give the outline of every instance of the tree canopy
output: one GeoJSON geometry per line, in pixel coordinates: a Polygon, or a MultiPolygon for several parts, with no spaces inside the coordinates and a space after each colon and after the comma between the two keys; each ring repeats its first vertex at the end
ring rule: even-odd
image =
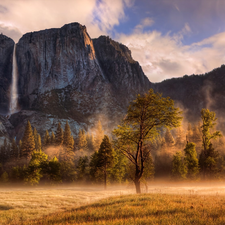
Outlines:
{"type": "Polygon", "coordinates": [[[174,102],[169,97],[165,98],[160,94],[155,92],[150,88],[149,92],[143,95],[138,95],[136,99],[130,103],[127,114],[122,123],[118,128],[113,131],[117,138],[116,145],[122,152],[135,166],[135,178],[134,182],[136,187],[136,192],[140,194],[140,180],[143,174],[144,170],[144,163],[148,158],[150,150],[145,147],[145,143],[146,141],[155,139],[160,132],[160,127],[166,127],[171,128],[180,126],[180,123],[182,119],[181,114],[182,113],[178,108],[174,107],[174,102]]]}

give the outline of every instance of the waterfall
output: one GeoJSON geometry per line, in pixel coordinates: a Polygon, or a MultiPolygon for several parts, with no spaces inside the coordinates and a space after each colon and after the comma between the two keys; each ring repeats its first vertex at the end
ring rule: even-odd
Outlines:
{"type": "Polygon", "coordinates": [[[14,45],[13,56],[13,60],[12,77],[12,82],[10,96],[10,106],[9,110],[10,116],[18,111],[18,87],[17,89],[18,73],[17,65],[16,54],[16,44],[14,45]]]}

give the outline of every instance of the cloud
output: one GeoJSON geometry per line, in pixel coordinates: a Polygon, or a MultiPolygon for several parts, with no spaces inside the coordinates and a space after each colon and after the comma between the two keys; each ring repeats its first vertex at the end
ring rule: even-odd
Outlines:
{"type": "Polygon", "coordinates": [[[157,31],[149,31],[142,33],[133,33],[129,35],[121,34],[117,37],[118,40],[129,47],[132,52],[133,58],[139,62],[144,72],[152,82],[158,82],[173,77],[180,77],[186,74],[190,75],[195,74],[202,74],[218,67],[225,62],[225,32],[213,36],[196,43],[189,45],[183,45],[181,40],[185,34],[192,32],[186,24],[183,29],[178,34],[172,35],[168,34],[164,35],[157,31]]]}
{"type": "Polygon", "coordinates": [[[116,25],[125,17],[124,9],[132,5],[133,0],[115,0],[112,2],[105,0],[66,0],[68,1],[56,0],[52,1],[48,0],[20,0],[14,1],[2,0],[0,7],[0,22],[3,32],[10,34],[10,32],[6,32],[6,30],[13,28],[18,31],[16,35],[11,36],[16,42],[20,37],[20,35],[28,32],[37,31],[50,28],[57,28],[62,26],[65,24],[73,22],[78,22],[87,27],[88,31],[92,38],[97,37],[102,34],[108,34],[113,28],[116,25]]]}
{"type": "Polygon", "coordinates": [[[135,33],[139,32],[143,32],[143,29],[147,27],[151,27],[154,23],[154,20],[151,18],[147,17],[143,19],[140,24],[136,25],[134,29],[134,32],[137,32],[135,33]]]}

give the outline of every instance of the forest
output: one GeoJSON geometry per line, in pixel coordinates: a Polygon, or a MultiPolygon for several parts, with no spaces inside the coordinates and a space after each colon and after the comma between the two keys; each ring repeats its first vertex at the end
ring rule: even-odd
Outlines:
{"type": "Polygon", "coordinates": [[[173,99],[168,98],[163,98],[161,95],[150,90],[146,95],[138,95],[136,100],[130,103],[127,114],[119,126],[110,133],[104,131],[100,120],[96,123],[95,128],[90,133],[80,128],[78,136],[73,138],[68,121],[64,128],[58,122],[56,132],[46,130],[44,137],[41,136],[28,120],[22,140],[18,140],[12,139],[10,142],[5,139],[4,143],[0,148],[0,184],[19,183],[30,185],[46,184],[75,183],[89,184],[94,183],[103,183],[105,188],[108,184],[119,183],[128,183],[133,181],[135,183],[137,192],[140,192],[140,183],[147,185],[148,181],[160,178],[177,181],[188,180],[196,181],[209,179],[220,180],[225,178],[225,140],[221,132],[216,130],[216,113],[207,109],[202,109],[201,114],[201,118],[197,124],[185,123],[182,120],[182,113],[179,108],[174,107],[173,99]]]}

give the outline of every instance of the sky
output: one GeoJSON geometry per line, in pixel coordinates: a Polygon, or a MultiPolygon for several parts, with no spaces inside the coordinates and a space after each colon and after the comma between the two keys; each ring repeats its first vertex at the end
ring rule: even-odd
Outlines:
{"type": "Polygon", "coordinates": [[[115,0],[27,0],[0,0],[0,32],[17,42],[22,35],[29,32],[52,28],[59,28],[68,23],[77,22],[87,27],[87,30],[91,38],[96,38],[102,35],[108,35],[113,39],[129,47],[132,53],[132,57],[140,63],[145,74],[151,82],[157,82],[174,77],[181,77],[185,75],[200,74],[208,72],[225,63],[225,0],[115,0]]]}

